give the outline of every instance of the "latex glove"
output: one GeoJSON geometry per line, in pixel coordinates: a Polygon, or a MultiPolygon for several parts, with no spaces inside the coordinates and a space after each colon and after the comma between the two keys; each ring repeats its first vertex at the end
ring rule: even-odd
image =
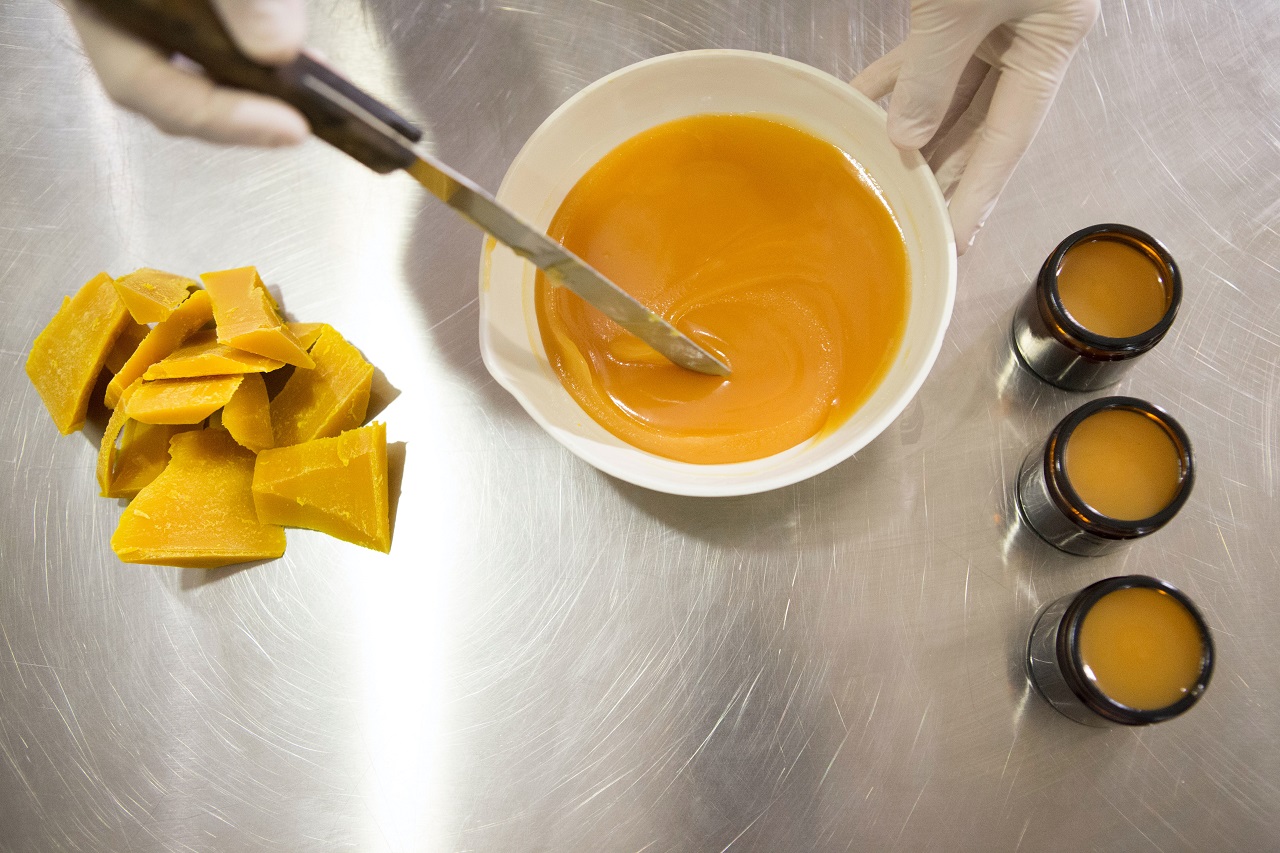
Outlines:
{"type": "Polygon", "coordinates": [[[1099,0],[912,0],[909,38],[862,71],[851,84],[875,101],[892,92],[887,118],[890,138],[901,150],[922,150],[947,198],[958,251],[964,253],[992,211],[1004,187],[1041,126],[1073,55],[1099,15],[1099,0]]]}
{"type": "MultiPolygon", "coordinates": [[[[309,135],[309,124],[295,108],[275,99],[216,85],[194,69],[177,65],[160,51],[106,23],[91,10],[66,0],[66,8],[83,42],[84,48],[108,95],[120,105],[151,120],[160,130],[173,135],[193,136],[220,143],[271,146],[298,144],[309,135]]],[[[235,41],[248,56],[266,64],[279,64],[295,58],[302,46],[305,29],[304,0],[213,0],[213,4],[235,41]]]]}

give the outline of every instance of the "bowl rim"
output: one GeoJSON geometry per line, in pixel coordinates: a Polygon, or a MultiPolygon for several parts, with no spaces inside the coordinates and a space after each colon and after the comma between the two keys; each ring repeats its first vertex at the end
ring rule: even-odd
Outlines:
{"type": "MultiPolygon", "coordinates": [[[[494,380],[517,400],[526,413],[560,445],[599,471],[629,483],[663,493],[694,497],[725,497],[758,494],[803,482],[848,460],[882,433],[914,398],[935,364],[953,313],[958,265],[954,236],[945,200],[935,181],[930,178],[923,189],[941,213],[944,247],[945,292],[940,324],[916,370],[894,401],[862,429],[862,438],[849,442],[834,459],[822,454],[805,463],[764,472],[741,469],[788,455],[797,455],[814,444],[828,439],[821,434],[775,455],[739,463],[700,464],[668,459],[634,447],[629,449],[665,467],[713,472],[722,479],[676,482],[659,468],[620,466],[607,454],[597,450],[595,441],[552,424],[517,383],[510,378],[493,352],[489,311],[492,239],[485,240],[479,271],[479,330],[482,362],[494,380]]],[[[525,142],[508,167],[496,195],[500,201],[527,154],[578,103],[619,78],[660,64],[672,64],[714,58],[727,58],[774,65],[780,69],[799,74],[820,85],[833,88],[873,109],[883,121],[885,111],[847,82],[811,65],[773,54],[747,50],[714,48],[667,53],[622,67],[586,85],[549,114],[525,142]]],[[[927,165],[919,152],[901,152],[910,171],[927,165]]]]}

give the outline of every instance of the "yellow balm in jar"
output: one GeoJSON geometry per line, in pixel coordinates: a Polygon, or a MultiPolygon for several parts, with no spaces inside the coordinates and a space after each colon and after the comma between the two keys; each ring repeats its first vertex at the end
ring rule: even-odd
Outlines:
{"type": "Polygon", "coordinates": [[[1059,297],[1067,313],[1084,328],[1101,336],[1120,339],[1143,334],[1157,325],[1169,307],[1168,271],[1144,247],[1108,236],[1100,236],[1071,245],[1058,265],[1056,278],[1059,297]]]}
{"type": "Polygon", "coordinates": [[[1082,668],[1101,693],[1122,705],[1144,711],[1152,711],[1174,705],[1193,690],[1200,675],[1204,646],[1199,626],[1191,611],[1166,589],[1136,586],[1111,591],[1097,600],[1086,612],[1079,629],[1079,655],[1082,668]]]}
{"type": "Polygon", "coordinates": [[[1168,413],[1145,401],[1129,397],[1105,397],[1083,405],[1062,420],[1049,435],[1042,450],[1033,451],[1023,464],[1016,486],[1017,505],[1024,520],[1038,535],[1061,550],[1085,556],[1107,553],[1127,541],[1153,533],[1171,520],[1188,498],[1195,477],[1190,442],[1184,430],[1168,413]]]}
{"type": "Polygon", "coordinates": [[[1184,593],[1165,582],[1147,576],[1135,575],[1106,579],[1048,604],[1039,614],[1032,629],[1028,647],[1028,665],[1032,683],[1053,707],[1070,718],[1089,725],[1143,725],[1167,720],[1188,710],[1201,697],[1212,675],[1214,652],[1209,630],[1202,616],[1184,593]]]}
{"type": "Polygon", "coordinates": [[[1078,422],[1066,443],[1065,466],[1069,483],[1085,503],[1108,517],[1128,521],[1136,521],[1157,515],[1174,500],[1179,491],[1183,475],[1180,451],[1165,425],[1145,412],[1125,407],[1107,407],[1078,422]]]}

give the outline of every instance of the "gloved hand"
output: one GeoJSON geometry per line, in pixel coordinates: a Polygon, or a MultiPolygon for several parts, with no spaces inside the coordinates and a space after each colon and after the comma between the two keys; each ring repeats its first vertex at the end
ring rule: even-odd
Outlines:
{"type": "MultiPolygon", "coordinates": [[[[165,133],[197,137],[218,143],[270,146],[297,144],[309,135],[309,126],[302,114],[285,103],[268,97],[218,86],[194,70],[174,64],[169,58],[149,45],[109,25],[89,9],[65,0],[66,8],[81,37],[86,52],[108,95],[120,105],[146,117],[165,133]]],[[[280,64],[295,58],[302,46],[305,28],[304,0],[213,0],[213,4],[235,41],[248,56],[266,64],[280,64]]]]}
{"type": "Polygon", "coordinates": [[[1042,123],[1074,53],[1098,17],[1100,0],[912,0],[909,38],[863,70],[851,84],[876,101],[893,91],[887,118],[890,138],[902,150],[922,150],[947,198],[959,253],[965,252],[992,211],[999,196],[1042,123]]]}

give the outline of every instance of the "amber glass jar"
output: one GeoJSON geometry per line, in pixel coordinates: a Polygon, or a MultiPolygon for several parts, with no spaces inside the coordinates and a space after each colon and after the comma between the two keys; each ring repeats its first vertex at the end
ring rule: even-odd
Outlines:
{"type": "Polygon", "coordinates": [[[1155,239],[1141,230],[1120,224],[1099,224],[1077,231],[1061,242],[1043,264],[1033,287],[1014,315],[1012,327],[1012,345],[1021,363],[1046,382],[1068,390],[1085,391],[1101,389],[1117,382],[1138,357],[1151,350],[1168,332],[1180,307],[1182,288],[1179,270],[1170,253],[1155,239]],[[1147,307],[1147,320],[1127,327],[1119,313],[1134,310],[1134,306],[1116,298],[1135,290],[1132,275],[1136,270],[1158,303],[1153,312],[1147,307]],[[1093,292],[1103,297],[1103,304],[1086,313],[1079,301],[1074,315],[1064,300],[1062,275],[1073,281],[1086,274],[1094,285],[1093,292]]]}
{"type": "Polygon", "coordinates": [[[1214,645],[1204,618],[1187,596],[1168,583],[1148,576],[1133,575],[1103,580],[1047,604],[1038,612],[1029,636],[1027,652],[1028,675],[1037,692],[1066,717],[1089,726],[1144,725],[1165,721],[1184,713],[1198,701],[1208,686],[1214,666],[1214,645]]]}
{"type": "Polygon", "coordinates": [[[1096,399],[1081,406],[1057,424],[1042,447],[1033,450],[1024,462],[1016,482],[1016,501],[1023,520],[1045,541],[1066,552],[1089,557],[1110,552],[1128,541],[1151,534],[1168,523],[1186,502],[1194,482],[1194,461],[1189,438],[1181,426],[1164,410],[1138,398],[1117,396],[1096,399]],[[1121,434],[1131,426],[1141,431],[1132,437],[1121,434]]]}

